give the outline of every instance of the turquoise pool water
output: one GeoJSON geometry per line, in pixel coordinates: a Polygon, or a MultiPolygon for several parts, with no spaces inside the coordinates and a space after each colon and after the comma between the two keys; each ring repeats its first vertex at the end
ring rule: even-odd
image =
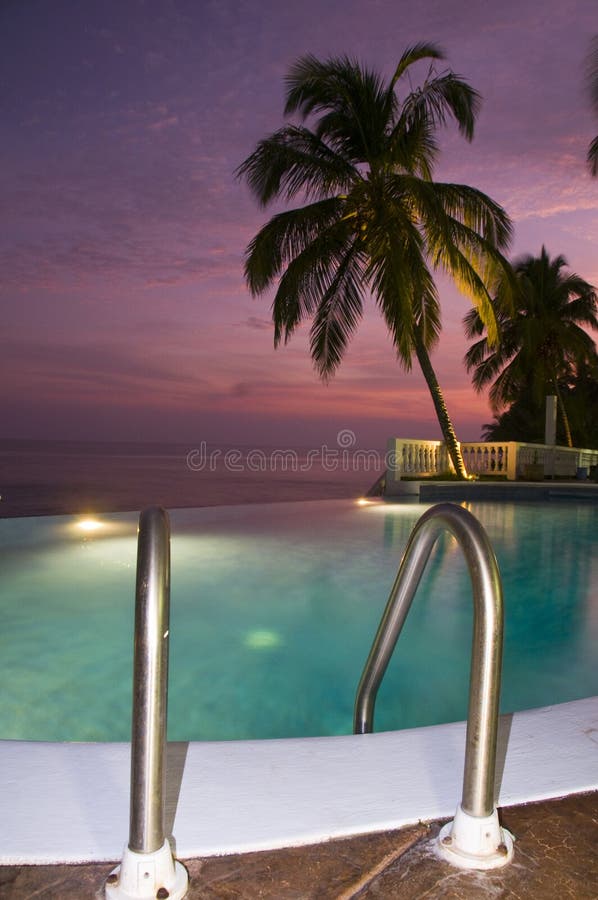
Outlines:
{"type": "MultiPolygon", "coordinates": [[[[409,533],[425,507],[421,505],[358,506],[350,501],[322,501],[172,511],[171,653],[168,736],[172,740],[233,739],[350,734],[355,689],[409,533]]],[[[0,679],[0,738],[43,740],[129,740],[130,725],[132,642],[137,514],[102,515],[100,528],[82,531],[79,519],[69,516],[0,520],[0,679]]],[[[511,711],[598,694],[598,507],[593,504],[538,504],[482,503],[467,505],[487,529],[499,561],[504,585],[506,618],[502,711],[511,711]]],[[[438,544],[419,589],[376,705],[376,730],[412,727],[466,718],[473,601],[467,571],[458,546],[447,535],[438,544]]]]}

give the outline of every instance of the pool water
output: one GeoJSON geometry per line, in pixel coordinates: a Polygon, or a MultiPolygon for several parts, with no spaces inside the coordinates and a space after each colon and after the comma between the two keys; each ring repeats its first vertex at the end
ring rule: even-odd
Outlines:
{"type": "MultiPolygon", "coordinates": [[[[350,501],[321,501],[172,511],[172,545],[169,740],[216,740],[350,734],[355,690],[409,534],[426,506],[410,504],[358,506],[350,501]]],[[[82,531],[79,519],[69,516],[0,520],[0,681],[0,737],[7,739],[116,741],[129,740],[137,514],[104,515],[97,530],[82,531]]],[[[505,596],[505,643],[501,710],[505,712],[598,695],[598,506],[563,503],[554,504],[468,503],[487,530],[499,561],[505,596]]],[[[465,562],[453,538],[441,537],[427,568],[377,700],[375,730],[399,729],[466,718],[473,601],[465,562]]]]}

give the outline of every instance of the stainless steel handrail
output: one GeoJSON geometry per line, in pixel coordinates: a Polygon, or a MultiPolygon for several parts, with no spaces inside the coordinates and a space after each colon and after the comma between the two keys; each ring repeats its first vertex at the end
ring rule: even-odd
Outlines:
{"type": "Polygon", "coordinates": [[[163,896],[178,900],[185,896],[188,886],[188,873],[181,863],[173,859],[170,843],[165,836],[165,796],[170,586],[170,528],[168,515],[161,507],[150,507],[140,514],[138,534],[134,645],[129,839],[120,865],[110,873],[105,882],[105,900],[129,900],[133,897],[148,900],[163,896]]]}
{"type": "Polygon", "coordinates": [[[143,511],[139,519],[135,620],[132,733],[129,850],[140,853],[153,853],[163,846],[165,839],[164,812],[169,626],[170,584],[170,530],[168,514],[160,507],[152,507],[143,511]]]}
{"type": "Polygon", "coordinates": [[[456,538],[464,553],[472,582],[474,609],[472,652],[464,775],[461,807],[469,816],[482,817],[491,815],[494,809],[494,785],[503,635],[503,607],[502,586],[496,558],[486,533],[476,518],[462,507],[444,503],[427,510],[417,523],[410,537],[357,690],[354,715],[354,733],[372,732],[376,696],[434,544],[443,530],[447,530],[456,538]]]}

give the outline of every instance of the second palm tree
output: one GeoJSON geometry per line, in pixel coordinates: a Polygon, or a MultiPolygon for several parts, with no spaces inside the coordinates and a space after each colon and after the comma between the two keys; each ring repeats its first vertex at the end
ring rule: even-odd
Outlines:
{"type": "Polygon", "coordinates": [[[509,284],[509,305],[505,304],[503,286],[499,285],[495,302],[502,338],[500,346],[493,348],[484,335],[484,325],[475,310],[470,311],[464,321],[467,338],[478,338],[466,354],[465,361],[468,371],[473,371],[473,385],[479,391],[492,383],[489,396],[495,412],[510,404],[523,403],[541,412],[546,393],[556,394],[567,445],[573,447],[573,439],[561,385],[573,384],[577,376],[586,370],[593,371],[596,353],[595,345],[586,328],[598,329],[598,302],[594,287],[576,274],[564,272],[567,262],[563,256],[550,257],[543,246],[539,257],[527,255],[513,262],[514,284],[509,284]]]}

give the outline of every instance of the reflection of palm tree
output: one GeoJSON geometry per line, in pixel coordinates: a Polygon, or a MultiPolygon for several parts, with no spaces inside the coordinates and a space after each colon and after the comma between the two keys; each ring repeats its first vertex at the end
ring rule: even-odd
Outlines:
{"type": "MultiPolygon", "coordinates": [[[[595,113],[598,115],[598,36],[594,36],[587,60],[587,79],[591,103],[595,113]]],[[[590,145],[587,156],[588,163],[592,176],[598,175],[598,136],[596,136],[590,145]]]]}
{"type": "Polygon", "coordinates": [[[289,200],[299,196],[305,205],[274,216],[249,243],[244,271],[251,291],[256,295],[278,282],[273,305],[275,344],[288,340],[302,320],[312,317],[310,350],[317,369],[324,378],[333,374],[361,317],[364,291],[369,288],[385,319],[402,366],[409,370],[415,354],[424,373],[451,459],[459,476],[466,477],[459,447],[429,355],[440,333],[440,308],[432,271],[439,268],[450,273],[477,305],[492,335],[496,329],[487,287],[510,236],[510,221],[501,207],[472,187],[431,181],[437,149],[435,130],[452,116],[466,139],[472,138],[479,97],[465,81],[451,72],[436,74],[431,68],[423,84],[399,100],[395,87],[412,64],[423,59],[441,59],[444,55],[432,44],[418,44],[405,52],[390,82],[346,57],[321,62],[309,55],[297,61],[287,77],[286,113],[317,116],[313,129],[288,124],[261,142],[238,170],[263,206],[279,197],[289,200]]]}
{"type": "MultiPolygon", "coordinates": [[[[596,294],[592,286],[575,274],[566,275],[562,270],[568,264],[562,255],[551,260],[543,246],[540,257],[525,256],[514,263],[515,282],[514,308],[508,309],[503,299],[503,289],[500,285],[495,303],[501,341],[497,348],[491,347],[486,336],[473,344],[464,358],[468,371],[474,370],[473,383],[478,392],[493,381],[489,396],[494,410],[528,397],[534,405],[541,404],[548,388],[557,395],[568,446],[573,445],[568,419],[563,402],[560,382],[572,378],[578,369],[595,357],[595,344],[583,326],[598,328],[598,310],[596,294]]],[[[467,338],[474,338],[483,334],[485,327],[476,310],[472,310],[464,319],[467,338]]]]}

